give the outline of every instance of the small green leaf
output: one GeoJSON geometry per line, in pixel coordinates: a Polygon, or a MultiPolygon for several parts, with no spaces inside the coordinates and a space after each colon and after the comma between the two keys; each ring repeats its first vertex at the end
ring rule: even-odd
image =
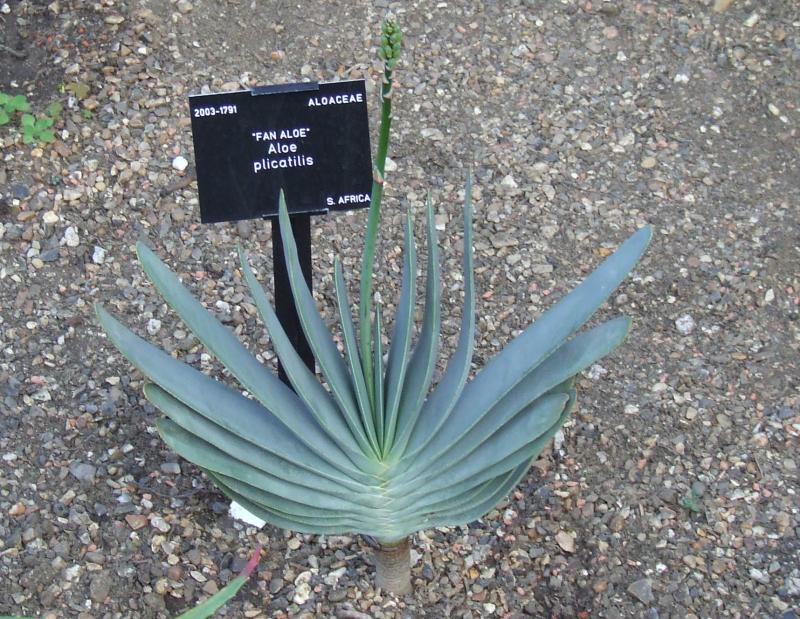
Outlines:
{"type": "Polygon", "coordinates": [[[258,563],[261,551],[261,546],[259,546],[238,577],[231,581],[228,585],[208,599],[199,604],[189,611],[180,615],[177,619],[205,619],[211,616],[235,596],[248,579],[258,563]]]}
{"type": "Polygon", "coordinates": [[[26,144],[30,144],[34,142],[34,138],[32,133],[24,132],[23,135],[23,143],[26,144]]]}
{"type": "Polygon", "coordinates": [[[4,109],[0,109],[0,125],[4,125],[8,123],[10,120],[10,118],[4,109]]]}
{"type": "Polygon", "coordinates": [[[700,497],[692,488],[685,496],[680,499],[679,505],[685,509],[694,513],[700,513],[702,509],[699,501],[700,497]]]}
{"type": "Polygon", "coordinates": [[[6,106],[8,103],[10,99],[9,95],[5,93],[0,92],[0,106],[6,106]]]}
{"type": "Polygon", "coordinates": [[[52,118],[45,117],[41,117],[35,120],[35,127],[37,131],[43,131],[48,128],[52,127],[54,122],[52,118]]]}
{"type": "Polygon", "coordinates": [[[12,97],[8,104],[12,107],[11,111],[15,111],[28,112],[30,109],[30,105],[27,99],[24,95],[17,95],[12,97]]]}
{"type": "Polygon", "coordinates": [[[60,115],[64,107],[58,102],[52,102],[47,106],[45,110],[46,114],[52,118],[54,118],[60,115]]]}
{"type": "Polygon", "coordinates": [[[34,116],[30,114],[24,114],[21,119],[21,124],[23,128],[32,128],[36,125],[36,120],[34,116]]]}
{"type": "Polygon", "coordinates": [[[90,92],[90,88],[87,84],[79,82],[71,82],[66,85],[65,89],[73,94],[78,100],[82,100],[86,98],[90,92]]]}
{"type": "Polygon", "coordinates": [[[39,139],[41,142],[48,143],[55,141],[55,135],[53,131],[44,131],[39,134],[39,139]]]}

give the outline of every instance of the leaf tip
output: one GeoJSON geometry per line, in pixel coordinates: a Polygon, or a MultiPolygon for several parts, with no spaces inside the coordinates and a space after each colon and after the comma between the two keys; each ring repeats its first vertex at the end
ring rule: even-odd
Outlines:
{"type": "Polygon", "coordinates": [[[107,333],[108,330],[108,323],[114,320],[113,316],[106,309],[102,303],[97,302],[93,306],[94,311],[96,316],[102,327],[107,333]]]}
{"type": "Polygon", "coordinates": [[[136,243],[135,249],[137,257],[140,263],[145,259],[151,256],[153,253],[152,249],[142,240],[138,240],[136,243]]]}
{"type": "Polygon", "coordinates": [[[249,577],[259,562],[262,550],[262,545],[259,544],[256,548],[252,556],[247,563],[243,569],[240,575],[244,576],[249,577]]]}

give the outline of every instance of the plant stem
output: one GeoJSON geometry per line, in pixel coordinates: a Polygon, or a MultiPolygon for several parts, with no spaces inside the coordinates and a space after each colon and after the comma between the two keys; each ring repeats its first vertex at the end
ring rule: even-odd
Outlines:
{"type": "Polygon", "coordinates": [[[380,546],[373,551],[376,565],[376,586],[386,591],[399,595],[403,595],[411,592],[410,553],[410,540],[407,536],[401,540],[392,542],[384,542],[377,540],[380,546]]]}
{"type": "Polygon", "coordinates": [[[364,248],[360,286],[359,320],[361,361],[371,403],[375,402],[372,356],[372,330],[370,326],[372,311],[372,284],[377,235],[380,218],[380,209],[383,192],[385,164],[388,148],[391,122],[392,86],[392,70],[386,67],[382,87],[382,108],[378,147],[374,169],[366,238],[364,248]]]}

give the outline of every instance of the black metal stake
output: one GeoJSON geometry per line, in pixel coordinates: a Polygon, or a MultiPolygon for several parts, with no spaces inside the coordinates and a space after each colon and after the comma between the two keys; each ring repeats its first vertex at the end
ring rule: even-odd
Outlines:
{"type": "MultiPolygon", "coordinates": [[[[274,294],[277,316],[286,333],[295,349],[311,371],[315,372],[315,359],[303,332],[301,324],[294,302],[284,256],[284,250],[280,230],[280,225],[277,217],[270,217],[273,244],[274,294]]],[[[292,230],[297,246],[299,259],[302,271],[309,288],[312,289],[311,234],[311,215],[307,214],[290,215],[292,230]]],[[[279,363],[279,377],[286,384],[291,386],[282,364],[279,363]]]]}

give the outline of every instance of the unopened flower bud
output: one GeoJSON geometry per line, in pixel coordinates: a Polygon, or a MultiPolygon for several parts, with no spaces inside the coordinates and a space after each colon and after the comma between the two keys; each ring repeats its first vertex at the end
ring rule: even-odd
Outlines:
{"type": "Polygon", "coordinates": [[[384,62],[387,69],[391,70],[395,67],[400,55],[402,44],[402,32],[394,17],[390,13],[384,20],[382,24],[381,41],[379,51],[379,56],[384,62]]]}

